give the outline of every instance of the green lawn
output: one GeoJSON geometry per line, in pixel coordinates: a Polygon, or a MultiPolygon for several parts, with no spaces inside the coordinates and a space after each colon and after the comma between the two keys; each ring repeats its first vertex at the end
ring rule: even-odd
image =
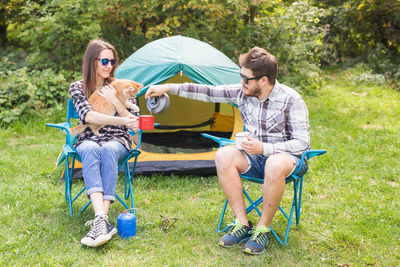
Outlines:
{"type": "MultiPolygon", "coordinates": [[[[108,243],[102,247],[94,249],[81,246],[79,242],[89,229],[83,225],[94,216],[91,209],[79,216],[70,217],[64,198],[64,187],[58,176],[60,169],[50,179],[46,176],[53,169],[63,138],[56,130],[44,127],[45,120],[35,120],[25,123],[21,123],[0,131],[0,265],[20,266],[27,265],[47,266],[68,265],[85,266],[89,265],[126,266],[136,265],[201,266],[336,266],[346,264],[353,266],[400,266],[400,188],[399,141],[400,93],[384,85],[360,80],[362,70],[337,70],[327,72],[325,85],[315,95],[304,97],[310,112],[312,149],[326,149],[328,153],[310,161],[310,171],[305,178],[301,224],[292,228],[288,246],[281,246],[273,238],[265,254],[258,256],[249,256],[242,253],[239,248],[225,249],[218,247],[217,242],[220,235],[215,231],[224,199],[216,177],[146,176],[135,177],[134,186],[136,206],[143,210],[151,224],[147,225],[142,212],[138,213],[138,232],[136,236],[126,240],[116,236],[108,243]],[[161,230],[161,216],[179,219],[168,231],[161,230]]],[[[109,218],[115,224],[123,207],[118,202],[111,207],[109,218]]],[[[279,215],[274,221],[276,230],[282,232],[284,219],[279,215]]],[[[282,205],[288,204],[292,188],[288,186],[282,205]]],[[[259,193],[261,188],[254,184],[248,184],[250,192],[259,193]]],[[[85,198],[80,198],[74,208],[84,204],[85,198]]],[[[120,178],[118,190],[122,192],[123,184],[120,178]]],[[[228,221],[233,218],[230,210],[227,214],[228,221]]],[[[251,218],[254,222],[257,218],[252,214],[251,218]]]]}

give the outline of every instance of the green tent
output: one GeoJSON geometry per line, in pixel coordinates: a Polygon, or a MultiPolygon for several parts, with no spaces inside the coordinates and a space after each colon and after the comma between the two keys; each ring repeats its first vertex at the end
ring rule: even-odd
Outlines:
{"type": "MultiPolygon", "coordinates": [[[[223,103],[209,103],[186,99],[170,94],[170,105],[167,111],[155,116],[155,121],[161,125],[154,130],[144,132],[141,146],[142,152],[138,159],[136,173],[166,172],[181,173],[210,174],[215,173],[214,157],[217,146],[215,142],[201,136],[201,133],[208,133],[218,136],[230,138],[237,132],[242,130],[243,126],[237,108],[231,105],[223,103]]],[[[190,82],[214,85],[239,83],[240,79],[238,66],[222,53],[210,45],[195,39],[181,36],[174,36],[157,40],[147,44],[138,50],[129,57],[116,69],[116,78],[130,79],[145,85],[138,95],[139,106],[142,114],[149,114],[145,103],[144,94],[150,85],[165,83],[177,83],[190,82]]]]}

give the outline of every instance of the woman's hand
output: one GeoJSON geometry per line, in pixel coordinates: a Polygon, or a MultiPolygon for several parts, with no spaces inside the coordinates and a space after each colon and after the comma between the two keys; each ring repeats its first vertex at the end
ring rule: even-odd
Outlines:
{"type": "Polygon", "coordinates": [[[110,85],[108,85],[101,88],[101,89],[96,91],[99,95],[103,97],[109,101],[115,106],[119,105],[120,103],[118,102],[120,102],[116,96],[116,91],[114,87],[110,85]]]}
{"type": "Polygon", "coordinates": [[[160,85],[154,85],[150,86],[146,92],[145,97],[146,99],[158,96],[160,96],[165,93],[169,91],[169,85],[167,84],[164,84],[160,85]]]}
{"type": "Polygon", "coordinates": [[[128,128],[134,132],[137,132],[139,128],[139,118],[136,116],[131,114],[126,117],[122,117],[125,119],[124,125],[128,128]]]}

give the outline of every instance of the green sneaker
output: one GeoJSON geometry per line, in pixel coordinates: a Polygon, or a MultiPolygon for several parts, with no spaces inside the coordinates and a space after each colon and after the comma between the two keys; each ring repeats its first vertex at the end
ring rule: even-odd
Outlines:
{"type": "Polygon", "coordinates": [[[265,247],[269,242],[269,235],[270,229],[267,227],[263,225],[264,226],[258,227],[253,231],[252,230],[252,235],[251,237],[246,243],[243,248],[243,252],[254,255],[261,254],[265,251],[265,247]]]}
{"type": "Polygon", "coordinates": [[[229,248],[239,244],[249,239],[251,235],[250,232],[252,228],[252,224],[249,220],[249,227],[244,225],[241,225],[238,219],[237,219],[232,223],[230,224],[231,228],[230,227],[230,232],[221,237],[219,241],[219,245],[226,248],[229,248]]]}

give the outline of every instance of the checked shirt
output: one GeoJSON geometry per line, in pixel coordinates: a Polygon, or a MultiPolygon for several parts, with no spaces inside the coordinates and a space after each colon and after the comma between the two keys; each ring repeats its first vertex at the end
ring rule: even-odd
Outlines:
{"type": "Polygon", "coordinates": [[[229,103],[238,106],[246,131],[259,140],[263,142],[263,154],[267,156],[276,153],[286,153],[299,156],[310,147],[310,131],[308,115],[308,111],[304,101],[300,95],[293,89],[276,81],[272,91],[268,98],[263,100],[259,100],[255,97],[248,97],[243,94],[243,88],[240,84],[215,86],[194,84],[190,83],[180,84],[170,84],[170,93],[178,95],[187,98],[208,102],[212,102],[229,103]]]}
{"type": "MultiPolygon", "coordinates": [[[[84,141],[90,140],[95,142],[101,145],[109,141],[114,140],[118,141],[122,144],[129,150],[131,149],[131,142],[129,139],[130,136],[128,132],[128,128],[123,125],[105,125],[99,129],[100,136],[96,136],[88,126],[85,131],[77,136],[77,140],[73,147],[76,147],[84,141]]],[[[69,92],[72,98],[75,108],[82,123],[86,124],[85,119],[87,112],[91,110],[90,104],[88,103],[87,99],[84,94],[83,85],[83,80],[72,83],[70,86],[69,92]]],[[[133,115],[139,115],[135,113],[128,109],[133,115]]],[[[134,103],[137,101],[133,99],[132,102],[134,103]]]]}

